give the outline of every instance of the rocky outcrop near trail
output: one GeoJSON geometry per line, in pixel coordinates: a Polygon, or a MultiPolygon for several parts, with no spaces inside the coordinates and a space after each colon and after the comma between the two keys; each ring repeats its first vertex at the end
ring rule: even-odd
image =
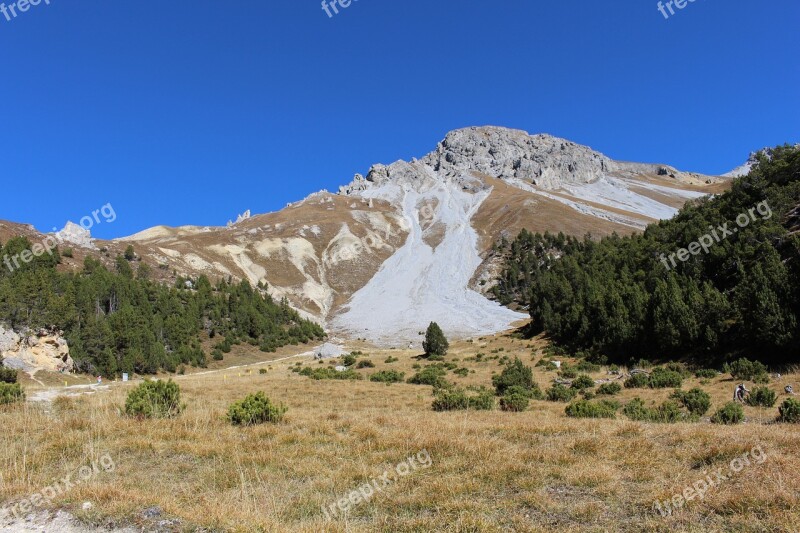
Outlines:
{"type": "Polygon", "coordinates": [[[73,372],[74,364],[69,352],[69,347],[61,332],[42,329],[34,332],[26,331],[19,333],[11,329],[7,329],[0,325],[0,356],[3,360],[4,366],[33,374],[39,371],[64,372],[73,372]]]}

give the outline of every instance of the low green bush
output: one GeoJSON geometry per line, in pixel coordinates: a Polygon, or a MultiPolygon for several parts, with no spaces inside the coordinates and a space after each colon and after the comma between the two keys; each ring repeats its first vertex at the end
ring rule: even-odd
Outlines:
{"type": "Polygon", "coordinates": [[[576,390],[560,384],[554,384],[551,388],[547,390],[546,396],[549,401],[556,402],[569,402],[573,400],[577,394],[576,390]]]}
{"type": "Polygon", "coordinates": [[[281,421],[288,409],[282,405],[274,405],[270,400],[262,391],[257,393],[248,395],[245,399],[230,405],[227,417],[229,422],[235,425],[248,426],[270,422],[275,423],[281,421]]]}
{"type": "Polygon", "coordinates": [[[694,388],[688,391],[682,391],[678,390],[673,393],[671,397],[682,404],[692,415],[702,416],[711,408],[711,399],[709,394],[699,388],[694,388]]]}
{"type": "Polygon", "coordinates": [[[343,371],[338,371],[334,368],[328,367],[321,367],[316,368],[306,367],[299,370],[299,374],[315,380],[362,380],[363,376],[352,369],[348,369],[343,371]]]}
{"type": "Polygon", "coordinates": [[[469,408],[470,403],[465,391],[461,389],[445,390],[447,389],[439,389],[436,394],[432,405],[432,409],[438,412],[456,410],[465,410],[469,408]]]}
{"type": "Polygon", "coordinates": [[[686,364],[679,362],[672,362],[665,364],[663,368],[666,370],[675,372],[681,375],[683,379],[687,379],[692,376],[692,372],[688,368],[686,364]]]}
{"type": "Polygon", "coordinates": [[[623,409],[623,414],[631,420],[658,423],[674,423],[684,421],[695,421],[698,419],[697,415],[683,411],[679,402],[673,399],[667,400],[659,406],[651,408],[646,406],[643,400],[637,397],[626,404],[623,409]]]}
{"type": "Polygon", "coordinates": [[[753,381],[757,384],[767,384],[770,382],[770,378],[768,373],[762,373],[755,376],[754,375],[753,381]]]}
{"type": "Polygon", "coordinates": [[[607,400],[602,400],[598,402],[593,402],[585,400],[579,400],[567,406],[565,410],[568,417],[577,418],[616,418],[616,413],[619,408],[619,404],[615,402],[611,402],[607,400]]]}
{"type": "Polygon", "coordinates": [[[7,383],[12,384],[17,382],[17,370],[16,370],[3,366],[3,359],[4,358],[0,357],[0,383],[7,383]]]}
{"type": "Polygon", "coordinates": [[[481,387],[483,388],[478,389],[477,394],[469,397],[469,408],[476,410],[493,410],[495,407],[495,397],[492,390],[481,387]]]}
{"type": "Polygon", "coordinates": [[[563,366],[559,372],[559,377],[566,379],[575,379],[578,375],[578,371],[573,367],[565,365],[561,365],[563,366]]]}
{"type": "Polygon", "coordinates": [[[604,383],[599,386],[597,390],[597,395],[603,395],[612,396],[617,394],[621,392],[622,386],[618,383],[614,382],[612,383],[604,383]]]}
{"type": "Polygon", "coordinates": [[[760,382],[769,380],[767,367],[758,361],[751,361],[746,358],[739,358],[741,359],[725,364],[723,367],[724,372],[731,374],[735,380],[750,381],[760,382]]]}
{"type": "Polygon", "coordinates": [[[370,360],[362,360],[357,363],[356,367],[357,369],[370,368],[374,368],[375,364],[370,360]]]}
{"type": "Polygon", "coordinates": [[[636,397],[626,404],[623,409],[623,414],[630,419],[636,421],[649,421],[651,418],[651,410],[645,406],[644,401],[640,398],[636,397]]]}
{"type": "Polygon", "coordinates": [[[630,376],[624,383],[625,388],[645,388],[649,386],[650,381],[650,377],[646,374],[640,373],[642,374],[635,374],[630,376]]]}
{"type": "Polygon", "coordinates": [[[787,398],[779,408],[779,414],[778,421],[786,423],[800,423],[800,401],[792,398],[787,398]]]}
{"type": "Polygon", "coordinates": [[[525,396],[530,400],[544,400],[544,395],[541,390],[536,383],[532,389],[527,389],[523,387],[519,386],[513,386],[506,389],[504,396],[512,394],[520,394],[525,396]]]}
{"type": "Polygon", "coordinates": [[[594,380],[589,376],[583,373],[573,380],[571,386],[574,389],[581,391],[581,390],[593,388],[595,385],[594,380]]]}
{"type": "Polygon", "coordinates": [[[396,362],[400,359],[392,356],[389,356],[384,362],[387,364],[391,364],[396,362]]]}
{"type": "Polygon", "coordinates": [[[744,419],[744,411],[741,405],[735,402],[730,402],[721,408],[711,417],[711,421],[716,424],[731,425],[741,423],[744,419]]]}
{"type": "Polygon", "coordinates": [[[160,380],[156,381],[145,380],[144,382],[129,392],[126,400],[125,411],[127,415],[139,418],[172,418],[178,416],[184,408],[180,401],[180,389],[177,383],[171,380],[167,381],[160,380]]]}
{"type": "Polygon", "coordinates": [[[25,394],[19,383],[14,383],[0,382],[0,405],[6,405],[24,401],[25,398],[25,394]]]}
{"type": "Polygon", "coordinates": [[[667,400],[657,407],[650,410],[649,417],[650,421],[658,423],[676,423],[687,419],[683,412],[679,403],[673,400],[667,400]]]}
{"type": "Polygon", "coordinates": [[[445,378],[446,372],[441,366],[435,365],[431,365],[424,368],[406,381],[410,384],[421,385],[428,385],[438,389],[443,388],[448,388],[449,384],[445,378]]]}
{"type": "Polygon", "coordinates": [[[777,400],[777,395],[775,392],[764,386],[755,387],[748,397],[746,403],[751,406],[758,407],[774,407],[777,400]]]}
{"type": "Polygon", "coordinates": [[[462,389],[440,389],[436,391],[432,407],[433,411],[438,411],[465,410],[469,409],[480,410],[490,410],[494,409],[495,403],[495,398],[492,391],[485,388],[480,388],[475,395],[468,395],[466,391],[462,389]]]}
{"type": "Polygon", "coordinates": [[[681,373],[675,370],[671,370],[659,367],[652,370],[650,377],[648,386],[655,389],[672,388],[681,388],[683,381],[683,377],[681,373]]]}
{"type": "Polygon", "coordinates": [[[590,362],[584,359],[578,362],[575,367],[577,371],[589,373],[599,372],[601,368],[600,365],[590,362]]]}
{"type": "Polygon", "coordinates": [[[469,375],[470,372],[468,368],[461,367],[453,371],[454,374],[461,377],[465,377],[469,375]]]}
{"type": "Polygon", "coordinates": [[[500,406],[501,410],[511,412],[522,412],[528,409],[530,399],[525,390],[517,387],[512,387],[506,391],[506,392],[500,399],[500,406]]]}
{"type": "Polygon", "coordinates": [[[536,385],[534,381],[532,369],[524,364],[518,357],[513,362],[509,362],[500,374],[493,376],[492,383],[498,396],[502,396],[509,387],[518,386],[528,390],[533,389],[536,385]]]}
{"type": "Polygon", "coordinates": [[[351,354],[344,355],[342,358],[342,362],[343,366],[347,366],[348,367],[355,365],[357,360],[357,356],[356,355],[351,353],[351,354]]]}
{"type": "Polygon", "coordinates": [[[391,383],[402,383],[405,378],[405,373],[394,370],[382,370],[370,376],[370,382],[391,383]]]}

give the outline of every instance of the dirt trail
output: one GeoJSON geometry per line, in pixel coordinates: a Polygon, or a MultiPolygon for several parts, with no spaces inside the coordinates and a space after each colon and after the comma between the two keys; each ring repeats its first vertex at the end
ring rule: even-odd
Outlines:
{"type": "Polygon", "coordinates": [[[109,384],[89,384],[85,385],[77,385],[65,387],[54,387],[41,390],[36,390],[28,395],[28,400],[32,402],[51,402],[56,398],[60,396],[71,397],[75,397],[87,394],[92,394],[111,389],[109,384]]]}
{"type": "MultiPolygon", "coordinates": [[[[123,382],[113,382],[76,385],[65,387],[53,387],[34,390],[27,395],[30,402],[45,403],[50,403],[58,397],[74,397],[101,392],[108,392],[113,386],[123,382]]],[[[322,346],[321,344],[308,351],[276,359],[243,365],[233,366],[221,369],[205,371],[181,376],[175,376],[171,379],[177,380],[181,380],[238,370],[271,364],[302,357],[313,357],[322,346]]]]}

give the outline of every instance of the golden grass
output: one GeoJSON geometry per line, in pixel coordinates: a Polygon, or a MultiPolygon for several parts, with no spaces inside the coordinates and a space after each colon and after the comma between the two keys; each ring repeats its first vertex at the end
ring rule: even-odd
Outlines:
{"type": "MultiPolygon", "coordinates": [[[[573,420],[564,416],[564,404],[535,401],[527,412],[431,412],[431,387],[354,382],[314,381],[289,371],[295,360],[276,362],[267,374],[233,371],[177,377],[188,409],[174,420],[136,421],[119,415],[127,392],[134,384],[115,383],[110,392],[0,410],[0,472],[4,474],[0,500],[15,503],[107,453],[116,463],[116,471],[99,475],[54,500],[53,507],[65,508],[90,522],[118,521],[146,526],[139,515],[142,509],[156,505],[190,529],[200,527],[225,531],[461,531],[797,531],[800,520],[800,428],[770,423],[777,411],[746,408],[748,424],[724,428],[707,423],[664,425],[630,422],[620,414],[618,420],[573,420]],[[653,501],[668,499],[758,445],[768,457],[764,464],[747,467],[738,480],[724,483],[669,518],[653,512],[653,501]],[[428,450],[434,465],[403,477],[370,500],[353,507],[347,516],[327,523],[321,510],[421,450],[428,450]],[[259,389],[290,408],[283,424],[236,428],[223,419],[229,404],[259,389]],[[92,511],[81,511],[83,501],[94,502],[92,511]]],[[[488,357],[517,355],[532,366],[541,343],[499,336],[472,343],[457,342],[446,359],[476,371],[463,379],[450,373],[447,378],[461,384],[490,385],[492,373],[502,370],[497,361],[463,362],[480,351],[488,357]]],[[[378,350],[360,342],[351,347],[369,353],[377,368],[358,371],[366,375],[389,367],[412,374],[416,353],[406,350],[378,350]],[[383,363],[389,355],[401,359],[392,365],[383,363]]],[[[734,383],[719,377],[706,386],[716,408],[729,400],[734,383]]],[[[618,397],[625,402],[637,394],[647,401],[664,401],[671,391],[626,390],[618,397]]],[[[535,369],[537,380],[546,388],[555,374],[535,369]]],[[[780,392],[796,374],[770,385],[780,392]]],[[[698,384],[692,379],[683,388],[698,384]]]]}

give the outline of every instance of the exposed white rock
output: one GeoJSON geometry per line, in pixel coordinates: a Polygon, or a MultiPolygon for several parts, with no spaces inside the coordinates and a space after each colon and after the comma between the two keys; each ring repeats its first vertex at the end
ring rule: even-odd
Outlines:
{"type": "Polygon", "coordinates": [[[345,195],[349,195],[352,193],[368,189],[368,185],[363,175],[356,173],[353,180],[349,185],[339,187],[339,194],[345,195]]]}
{"type": "Polygon", "coordinates": [[[75,364],[69,354],[69,348],[67,342],[62,336],[61,332],[45,330],[18,333],[0,326],[0,354],[3,358],[5,366],[31,373],[41,370],[56,372],[72,372],[75,364]]]}
{"type": "Polygon", "coordinates": [[[489,194],[490,188],[475,193],[464,190],[449,180],[443,180],[421,162],[392,165],[375,169],[374,181],[382,185],[358,193],[367,197],[383,199],[400,205],[411,231],[405,244],[386,261],[376,275],[350,299],[347,311],[337,316],[332,323],[334,329],[384,345],[404,345],[417,339],[431,321],[436,321],[449,336],[464,337],[497,332],[508,328],[516,321],[526,317],[487,299],[469,288],[470,279],[482,261],[478,251],[478,236],[469,221],[489,194]],[[429,223],[442,225],[445,229],[443,239],[435,249],[424,241],[418,206],[433,203],[438,205],[429,223]]]}
{"type": "Polygon", "coordinates": [[[331,343],[326,343],[321,346],[315,351],[315,359],[327,359],[336,358],[340,356],[346,352],[343,347],[339,345],[331,343]]]}
{"type": "Polygon", "coordinates": [[[63,229],[56,233],[56,238],[62,242],[68,242],[75,245],[86,248],[94,248],[90,230],[83,227],[70,221],[68,221],[63,229]]]}
{"type": "Polygon", "coordinates": [[[251,212],[250,210],[246,210],[243,214],[239,214],[235,222],[233,222],[229,220],[227,224],[228,227],[231,227],[242,222],[251,218],[251,212]]]}
{"type": "Polygon", "coordinates": [[[422,162],[447,176],[457,177],[468,171],[478,172],[502,179],[516,178],[547,189],[555,189],[566,183],[589,183],[617,168],[613,160],[589,148],[560,138],[542,134],[532,136],[523,131],[496,127],[473,127],[450,132],[434,151],[423,158],[422,162]]]}

